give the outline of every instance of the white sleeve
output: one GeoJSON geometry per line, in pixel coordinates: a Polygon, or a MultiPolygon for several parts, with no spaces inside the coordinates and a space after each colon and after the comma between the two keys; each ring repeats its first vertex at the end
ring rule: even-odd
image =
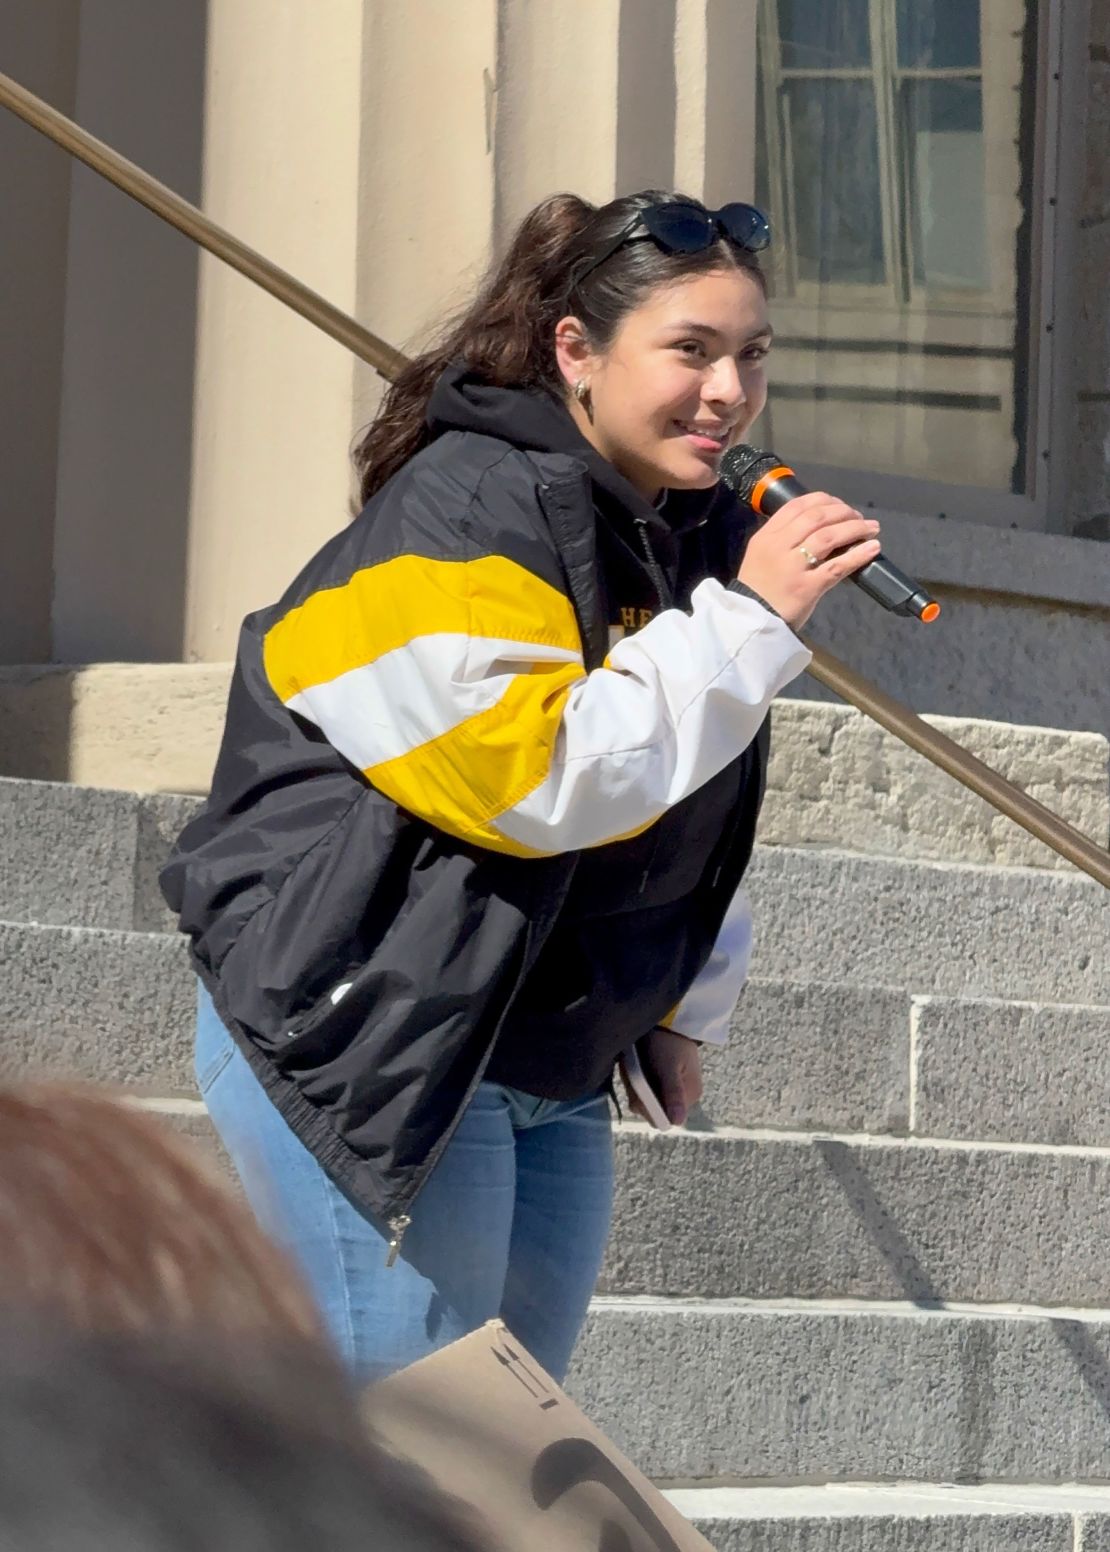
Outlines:
{"type": "Polygon", "coordinates": [[[805,668],[811,656],[787,625],[759,603],[707,579],[694,591],[690,614],[673,608],[658,615],[640,631],[614,645],[605,667],[588,675],[569,690],[547,778],[497,818],[497,828],[511,839],[540,850],[560,850],[597,845],[642,828],[710,780],[753,740],[775,695],[805,668]]]}
{"type": "Polygon", "coordinates": [[[731,1017],[748,974],[752,944],[752,919],[750,903],[745,890],[741,886],[730,903],[709,959],[681,1001],[663,1023],[664,1027],[703,1043],[722,1044],[727,1042],[731,1017]]]}

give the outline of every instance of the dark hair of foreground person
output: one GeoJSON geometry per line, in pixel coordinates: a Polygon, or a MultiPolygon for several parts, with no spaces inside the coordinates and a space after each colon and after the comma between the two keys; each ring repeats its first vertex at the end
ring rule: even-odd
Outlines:
{"type": "Polygon", "coordinates": [[[245,1342],[239,1348],[133,1333],[91,1334],[16,1320],[0,1333],[0,1549],[4,1552],[479,1552],[481,1545],[467,1510],[447,1499],[417,1468],[395,1461],[368,1437],[337,1368],[306,1347],[277,1348],[245,1342]]]}

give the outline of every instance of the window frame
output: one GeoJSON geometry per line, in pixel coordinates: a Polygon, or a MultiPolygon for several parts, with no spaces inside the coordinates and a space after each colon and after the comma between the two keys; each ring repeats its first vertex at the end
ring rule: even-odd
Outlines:
{"type": "MultiPolygon", "coordinates": [[[[960,518],[991,526],[1053,532],[1066,532],[1068,483],[1075,390],[1073,339],[1076,309],[1075,270],[1082,171],[1088,6],[1085,0],[1050,0],[1032,7],[1037,30],[1029,246],[1029,302],[1024,323],[1027,358],[1027,432],[1024,451],[1025,490],[1019,493],[800,460],[797,471],[811,486],[832,488],[858,505],[929,516],[960,518]]],[[[854,302],[861,309],[880,298],[887,303],[898,300],[896,275],[885,285],[851,287],[854,302]]],[[[765,69],[764,49],[778,46],[777,26],[769,38],[763,17],[774,12],[774,0],[760,0],[759,67],[765,69]]],[[[983,293],[932,292],[931,296],[944,304],[972,306],[983,293]]],[[[822,287],[799,288],[794,277],[793,302],[816,301],[822,287]]],[[[890,177],[883,173],[884,241],[887,230],[890,177]]],[[[873,66],[843,73],[874,79],[873,66]]],[[[770,121],[779,117],[774,108],[759,129],[771,137],[770,121]]],[[[905,308],[915,310],[912,287],[905,308]]]]}

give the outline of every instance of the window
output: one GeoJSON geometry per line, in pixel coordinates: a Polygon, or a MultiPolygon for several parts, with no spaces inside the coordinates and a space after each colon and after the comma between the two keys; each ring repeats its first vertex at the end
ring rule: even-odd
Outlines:
{"type": "Polygon", "coordinates": [[[1034,202],[1036,126],[1044,116],[1041,57],[1048,32],[1031,0],[759,0],[757,198],[771,214],[775,237],[771,274],[777,337],[766,439],[809,471],[858,470],[900,481],[881,496],[883,504],[938,511],[946,484],[1001,498],[979,503],[992,521],[1027,520],[1036,472],[1036,405],[1030,391],[1038,310],[1036,246],[1042,233],[1034,202]]]}

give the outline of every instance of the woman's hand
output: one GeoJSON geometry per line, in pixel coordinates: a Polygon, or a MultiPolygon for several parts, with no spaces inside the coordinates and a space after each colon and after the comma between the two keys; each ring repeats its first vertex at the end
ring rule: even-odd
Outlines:
{"type": "MultiPolygon", "coordinates": [[[[658,1027],[637,1042],[637,1048],[646,1077],[658,1096],[669,1119],[675,1125],[684,1125],[690,1108],[700,1100],[703,1089],[700,1045],[680,1034],[658,1027]]],[[[644,1120],[649,1118],[632,1092],[628,1091],[629,1108],[644,1120]]]]}
{"type": "Polygon", "coordinates": [[[739,580],[766,601],[794,631],[805,625],[821,597],[834,586],[879,554],[879,522],[866,518],[839,499],[822,492],[810,492],[787,501],[750,539],[739,573],[739,580]]]}

